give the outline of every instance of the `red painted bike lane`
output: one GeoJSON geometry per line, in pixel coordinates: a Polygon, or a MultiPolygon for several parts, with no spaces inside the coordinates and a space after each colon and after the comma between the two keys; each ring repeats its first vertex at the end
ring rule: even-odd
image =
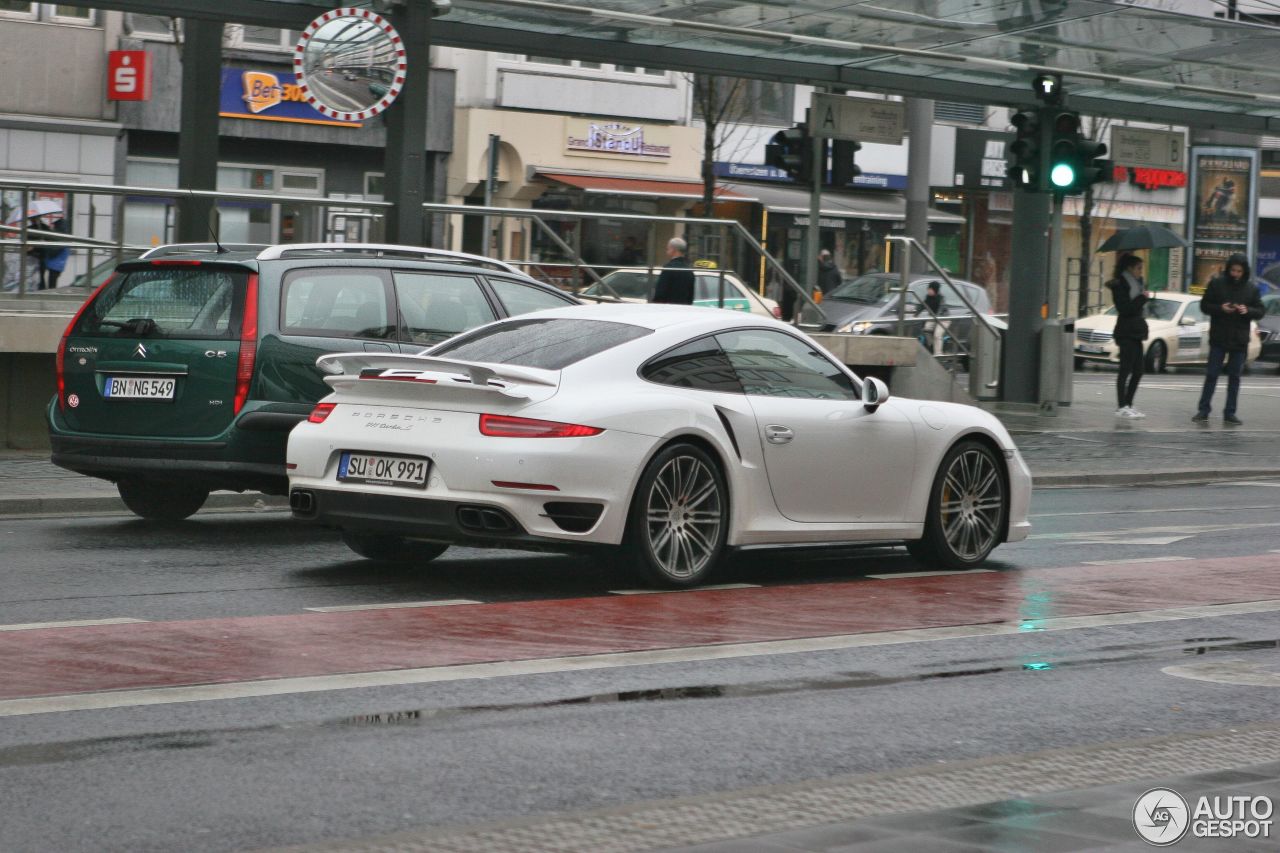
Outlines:
{"type": "Polygon", "coordinates": [[[831,583],[522,602],[77,627],[0,632],[0,700],[131,689],[213,684],[759,642],[950,626],[1032,622],[1044,619],[1280,599],[1280,555],[1254,556],[831,583]]]}

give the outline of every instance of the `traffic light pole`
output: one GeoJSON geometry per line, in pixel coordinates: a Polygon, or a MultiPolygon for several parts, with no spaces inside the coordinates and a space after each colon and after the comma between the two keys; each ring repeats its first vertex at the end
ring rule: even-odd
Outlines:
{"type": "Polygon", "coordinates": [[[1056,415],[1059,402],[1063,397],[1060,386],[1063,367],[1060,360],[1062,356],[1061,350],[1062,322],[1060,315],[1060,276],[1064,198],[1061,194],[1053,193],[1051,197],[1051,213],[1049,235],[1048,269],[1045,277],[1044,312],[1045,321],[1041,329],[1041,353],[1038,389],[1038,405],[1043,414],[1056,415]]]}
{"type": "MultiPolygon", "coordinates": [[[[808,294],[812,297],[817,290],[818,272],[818,257],[820,233],[821,192],[826,169],[825,158],[825,138],[815,134],[811,139],[813,155],[812,182],[807,240],[805,284],[808,294]]],[[[797,320],[804,308],[798,305],[795,314],[797,320]]]]}

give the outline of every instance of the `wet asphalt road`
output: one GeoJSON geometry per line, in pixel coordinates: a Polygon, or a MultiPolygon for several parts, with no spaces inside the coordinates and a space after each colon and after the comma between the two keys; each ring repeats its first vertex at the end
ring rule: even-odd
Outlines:
{"type": "MultiPolygon", "coordinates": [[[[1191,681],[1160,672],[1165,666],[1222,654],[1273,667],[1280,662],[1275,614],[1268,613],[829,651],[210,702],[0,718],[0,851],[241,850],[595,807],[1112,740],[1213,729],[1275,719],[1275,689],[1191,681]]],[[[294,525],[281,514],[201,514],[194,522],[158,532],[126,517],[0,520],[0,624],[126,617],[159,621],[298,614],[310,607],[464,598],[488,602],[599,596],[637,584],[614,567],[582,558],[459,550],[424,568],[393,568],[357,560],[335,539],[294,525]]],[[[1108,560],[1268,554],[1280,546],[1280,483],[1268,484],[1036,492],[1033,540],[1000,548],[990,568],[1011,572],[1108,560]]],[[[868,575],[923,570],[900,549],[864,549],[837,554],[777,552],[744,556],[721,581],[772,586],[819,583],[876,584],[868,575]]]]}

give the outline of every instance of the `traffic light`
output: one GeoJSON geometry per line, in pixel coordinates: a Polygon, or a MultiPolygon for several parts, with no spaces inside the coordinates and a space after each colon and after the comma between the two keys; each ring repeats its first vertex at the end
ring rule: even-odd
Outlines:
{"type": "Polygon", "coordinates": [[[1082,193],[1090,186],[1098,182],[1110,180],[1113,169],[1111,161],[1101,158],[1108,152],[1105,143],[1088,139],[1081,131],[1080,115],[1072,111],[1055,111],[1053,116],[1049,179],[1051,191],[1064,195],[1082,193]]]}
{"type": "Polygon", "coordinates": [[[1078,150],[1082,137],[1080,131],[1080,115],[1072,111],[1055,111],[1051,111],[1051,137],[1049,153],[1049,189],[1055,193],[1066,194],[1078,192],[1083,188],[1078,186],[1080,165],[1078,157],[1078,150]]]}
{"type": "Polygon", "coordinates": [[[835,188],[843,188],[852,183],[854,179],[862,174],[862,170],[856,163],[856,155],[862,146],[858,141],[836,139],[831,141],[831,185],[835,188]]]}
{"type": "Polygon", "coordinates": [[[1025,109],[1016,113],[1011,120],[1016,132],[1016,137],[1009,150],[1008,165],[1008,173],[1014,187],[1030,191],[1044,191],[1045,187],[1042,181],[1044,171],[1041,117],[1039,110],[1025,109]]]}
{"type": "Polygon", "coordinates": [[[1079,163],[1077,181],[1080,191],[1096,183],[1113,181],[1114,163],[1104,157],[1108,150],[1105,143],[1100,142],[1081,137],[1077,145],[1077,159],[1079,163]]]}
{"type": "Polygon", "coordinates": [[[803,183],[811,183],[813,174],[813,145],[806,126],[801,124],[794,127],[777,132],[766,146],[765,163],[781,170],[794,180],[803,183]]]}

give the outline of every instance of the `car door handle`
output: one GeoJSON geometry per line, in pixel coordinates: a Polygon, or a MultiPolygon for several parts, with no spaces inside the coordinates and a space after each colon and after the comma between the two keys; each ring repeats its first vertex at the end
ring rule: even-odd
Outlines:
{"type": "Polygon", "coordinates": [[[774,425],[768,425],[765,429],[766,438],[769,443],[778,444],[784,444],[790,442],[795,436],[793,430],[784,426],[774,425]]]}

